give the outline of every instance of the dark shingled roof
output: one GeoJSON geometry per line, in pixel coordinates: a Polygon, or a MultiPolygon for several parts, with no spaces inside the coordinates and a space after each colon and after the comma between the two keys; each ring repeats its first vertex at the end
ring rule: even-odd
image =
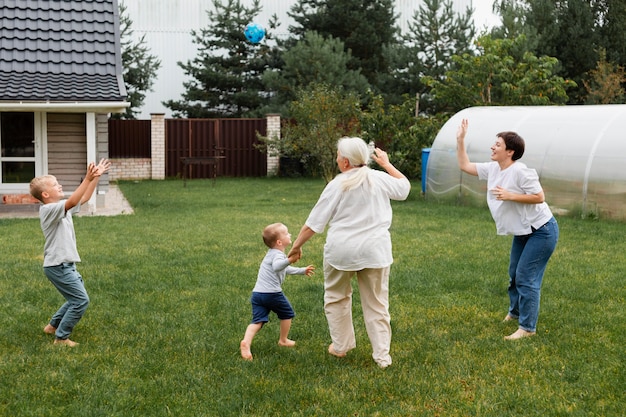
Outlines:
{"type": "Polygon", "coordinates": [[[0,101],[78,101],[83,102],[122,101],[127,97],[122,76],[121,55],[119,37],[119,14],[117,0],[1,0],[0,5],[0,101]]]}

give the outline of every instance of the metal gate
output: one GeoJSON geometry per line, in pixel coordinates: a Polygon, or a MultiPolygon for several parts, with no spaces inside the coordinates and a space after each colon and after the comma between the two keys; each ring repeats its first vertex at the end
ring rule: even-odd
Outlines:
{"type": "Polygon", "coordinates": [[[224,156],[215,167],[207,165],[187,166],[187,178],[211,178],[215,168],[217,176],[244,177],[267,176],[267,156],[256,148],[259,143],[257,133],[266,137],[267,127],[266,119],[166,119],[165,123],[166,145],[166,177],[183,176],[184,166],[180,159],[184,157],[207,157],[224,156]]]}

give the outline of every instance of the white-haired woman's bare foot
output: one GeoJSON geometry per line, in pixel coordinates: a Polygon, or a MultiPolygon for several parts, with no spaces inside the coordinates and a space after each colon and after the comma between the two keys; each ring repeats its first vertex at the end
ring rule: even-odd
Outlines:
{"type": "Polygon", "coordinates": [[[346,356],[346,354],[345,352],[341,353],[336,351],[333,344],[331,343],[328,348],[328,353],[336,357],[342,358],[346,356]]]}

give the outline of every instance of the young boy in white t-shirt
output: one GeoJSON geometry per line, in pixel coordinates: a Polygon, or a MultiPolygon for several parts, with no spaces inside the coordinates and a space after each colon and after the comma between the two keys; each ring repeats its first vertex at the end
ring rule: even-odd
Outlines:
{"type": "Polygon", "coordinates": [[[108,171],[111,162],[103,158],[97,166],[93,162],[88,165],[85,177],[77,189],[66,200],[62,187],[54,176],[50,175],[39,176],[33,179],[30,184],[30,191],[33,196],[43,203],[39,211],[41,227],[45,238],[44,251],[44,261],[43,265],[46,276],[62,295],[66,301],[52,317],[50,321],[44,328],[44,333],[56,335],[54,344],[73,347],[78,344],[69,338],[74,327],[82,317],[88,306],[89,300],[82,277],[76,270],[75,263],[81,261],[76,246],[76,240],[72,215],[79,212],[81,206],[91,198],[101,175],[108,171]]]}

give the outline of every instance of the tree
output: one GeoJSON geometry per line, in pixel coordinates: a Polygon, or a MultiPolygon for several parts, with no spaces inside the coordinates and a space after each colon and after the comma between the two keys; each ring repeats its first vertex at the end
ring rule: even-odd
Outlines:
{"type": "Polygon", "coordinates": [[[353,93],[323,84],[310,84],[308,88],[299,90],[296,99],[290,106],[290,113],[294,122],[286,125],[282,130],[282,138],[263,138],[269,148],[277,150],[280,154],[299,159],[311,173],[321,175],[328,183],[337,174],[336,160],[337,142],[342,136],[354,136],[359,130],[359,117],[360,111],[359,98],[353,93]]]}
{"type": "MultiPolygon", "coordinates": [[[[558,60],[559,66],[555,69],[557,74],[565,78],[573,80],[578,87],[570,91],[568,103],[583,104],[586,94],[582,82],[598,60],[597,49],[600,39],[597,29],[598,17],[592,5],[596,0],[571,0],[565,1],[543,0],[506,0],[500,2],[501,10],[506,10],[508,19],[517,14],[517,18],[528,40],[529,50],[537,56],[551,56],[558,60]]],[[[519,32],[513,35],[518,36],[519,32]]]]}
{"type": "Polygon", "coordinates": [[[597,21],[597,27],[600,38],[600,45],[606,52],[606,60],[622,67],[626,67],[626,0],[595,0],[593,3],[597,21]]]}
{"type": "Polygon", "coordinates": [[[365,77],[360,74],[360,70],[349,70],[347,66],[351,57],[349,52],[345,52],[343,42],[332,37],[324,38],[315,32],[307,32],[302,39],[281,55],[284,64],[280,70],[274,69],[267,69],[263,77],[266,88],[274,93],[273,101],[275,102],[274,112],[287,113],[288,103],[296,99],[297,90],[306,88],[313,83],[320,83],[349,91],[353,91],[360,95],[364,95],[369,85],[365,77]]]}
{"type": "Polygon", "coordinates": [[[416,99],[405,94],[403,103],[396,105],[388,105],[384,103],[382,95],[378,95],[368,100],[369,106],[360,114],[361,136],[366,142],[373,142],[378,146],[386,150],[394,162],[395,166],[409,178],[421,178],[422,149],[431,146],[439,130],[447,119],[446,117],[416,115],[416,99]]]}
{"type": "Polygon", "coordinates": [[[406,79],[408,84],[404,91],[412,95],[417,94],[421,96],[420,108],[431,111],[428,96],[422,96],[428,90],[421,81],[423,76],[427,76],[433,79],[442,80],[446,72],[451,69],[453,55],[461,55],[470,51],[475,32],[472,22],[472,10],[468,8],[463,15],[454,12],[451,0],[425,0],[413,16],[412,21],[408,22],[409,31],[403,38],[406,48],[404,52],[405,61],[396,72],[395,78],[406,79]]]}
{"type": "Polygon", "coordinates": [[[565,80],[554,73],[559,61],[554,58],[545,56],[540,58],[527,51],[520,60],[511,55],[510,51],[519,49],[518,43],[526,43],[524,36],[514,39],[493,39],[488,35],[483,35],[475,43],[478,55],[466,54],[452,57],[456,65],[455,69],[447,72],[446,78],[442,81],[427,77],[425,81],[431,88],[434,99],[444,111],[455,112],[467,107],[485,105],[535,105],[564,104],[568,98],[566,90],[577,86],[573,81],[565,80]]]}
{"type": "Polygon", "coordinates": [[[441,80],[444,76],[446,71],[450,69],[450,59],[452,55],[460,55],[470,51],[475,32],[472,22],[472,10],[468,8],[463,16],[452,11],[452,0],[424,0],[423,4],[414,15],[412,21],[409,25],[409,34],[403,39],[411,45],[411,50],[416,58],[420,59],[425,74],[441,80]]]}
{"type": "Polygon", "coordinates": [[[626,77],[624,67],[618,66],[606,61],[606,50],[601,50],[599,54],[600,58],[595,69],[589,71],[589,81],[584,82],[585,89],[588,93],[586,104],[617,104],[624,103],[625,95],[625,91],[622,85],[626,81],[626,77]]]}
{"type": "MultiPolygon", "coordinates": [[[[551,40],[552,48],[555,52],[552,56],[558,59],[562,66],[562,70],[559,74],[575,81],[579,87],[570,91],[570,103],[579,104],[584,103],[586,92],[583,86],[583,82],[589,70],[593,69],[598,59],[597,48],[599,37],[595,29],[596,20],[588,0],[569,0],[565,4],[561,4],[557,11],[557,23],[558,29],[557,36],[551,40]]],[[[537,53],[542,54],[541,41],[538,45],[537,53]]]]}
{"type": "Polygon", "coordinates": [[[374,88],[378,87],[378,76],[389,71],[389,64],[384,53],[385,45],[393,44],[398,41],[395,36],[397,32],[396,18],[393,0],[299,0],[291,9],[288,15],[296,21],[296,26],[290,27],[290,31],[296,39],[300,39],[309,31],[315,31],[325,38],[332,37],[344,42],[346,52],[351,51],[351,60],[348,66],[350,70],[360,70],[374,88]]]}
{"type": "Polygon", "coordinates": [[[244,28],[260,11],[259,0],[254,0],[252,6],[248,8],[243,6],[240,0],[227,0],[226,4],[218,0],[213,0],[213,10],[207,11],[210,23],[208,27],[199,31],[192,31],[194,42],[200,46],[198,56],[186,63],[177,63],[192,80],[184,82],[185,92],[181,101],[168,100],[164,105],[173,110],[173,115],[200,118],[257,116],[256,111],[262,107],[267,99],[262,80],[262,74],[268,67],[273,57],[273,52],[266,42],[271,36],[270,30],[275,28],[275,17],[271,21],[264,41],[258,44],[253,44],[247,41],[244,35],[244,28]]]}
{"type": "Polygon", "coordinates": [[[161,62],[155,56],[150,54],[145,42],[145,34],[136,42],[132,42],[132,21],[126,13],[126,7],[122,1],[119,5],[120,17],[120,40],[122,55],[123,78],[127,92],[127,99],[131,104],[123,114],[114,114],[110,117],[115,118],[135,119],[140,109],[143,105],[147,91],[152,91],[153,86],[157,70],[160,68],[161,62]]]}
{"type": "Polygon", "coordinates": [[[525,45],[520,45],[521,51],[513,51],[514,55],[521,56],[528,51],[532,52],[536,51],[538,39],[537,29],[531,24],[527,24],[527,16],[529,13],[529,7],[520,0],[499,0],[494,3],[493,10],[500,15],[501,25],[492,28],[490,34],[493,39],[512,39],[519,38],[522,34],[526,39],[525,45]]]}

